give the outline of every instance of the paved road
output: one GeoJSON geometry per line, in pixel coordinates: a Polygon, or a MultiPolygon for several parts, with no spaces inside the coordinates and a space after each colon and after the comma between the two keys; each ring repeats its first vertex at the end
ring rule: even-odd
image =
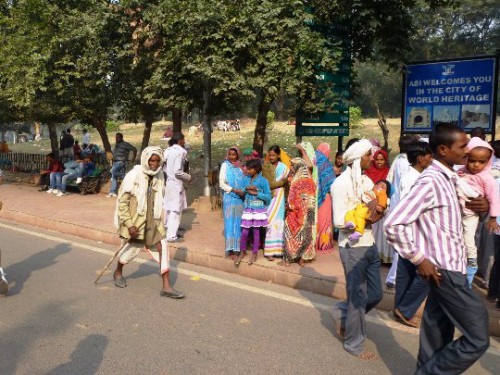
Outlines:
{"type": "MultiPolygon", "coordinates": [[[[333,334],[331,312],[336,300],[190,265],[176,263],[173,274],[177,288],[187,294],[186,300],[172,300],[159,297],[160,282],[157,265],[143,258],[126,267],[127,289],[116,289],[112,283],[110,274],[105,274],[97,286],[93,284],[97,272],[107,261],[114,248],[0,220],[0,244],[3,264],[11,284],[10,296],[0,298],[0,374],[246,374],[412,374],[418,345],[418,331],[403,328],[391,321],[384,312],[371,312],[368,322],[369,347],[381,356],[377,362],[362,362],[347,354],[333,334]]],[[[500,363],[500,344],[495,339],[492,347],[468,374],[487,374],[496,372],[500,363]]]]}

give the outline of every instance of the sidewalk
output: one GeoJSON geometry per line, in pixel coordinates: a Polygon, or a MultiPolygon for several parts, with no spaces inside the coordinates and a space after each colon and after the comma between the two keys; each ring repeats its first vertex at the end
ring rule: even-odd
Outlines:
{"type": "MultiPolygon", "coordinates": [[[[260,254],[257,262],[250,266],[245,260],[236,269],[231,260],[224,257],[223,221],[220,211],[206,212],[197,212],[195,201],[183,214],[181,226],[186,229],[185,241],[179,245],[170,247],[170,256],[176,260],[233,273],[237,273],[243,276],[286,286],[340,299],[346,299],[344,273],[337,251],[327,254],[318,253],[315,261],[301,268],[296,263],[287,268],[278,266],[276,262],[269,262],[260,254]]],[[[107,197],[103,194],[83,196],[76,194],[60,197],[38,191],[38,186],[5,182],[0,187],[0,201],[3,201],[3,208],[0,212],[0,218],[31,225],[100,242],[118,245],[119,240],[113,225],[113,218],[116,199],[107,197]]],[[[494,304],[488,304],[490,317],[490,332],[500,337],[500,313],[493,308],[494,304]]],[[[394,296],[392,291],[384,290],[384,298],[377,307],[388,311],[392,309],[394,296]]],[[[381,272],[383,282],[389,268],[383,266],[381,272]]],[[[478,290],[483,296],[485,291],[478,290]]]]}

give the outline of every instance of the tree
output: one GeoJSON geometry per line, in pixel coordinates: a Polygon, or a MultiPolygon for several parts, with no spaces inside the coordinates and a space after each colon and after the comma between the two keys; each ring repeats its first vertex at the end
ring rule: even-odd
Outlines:
{"type": "Polygon", "coordinates": [[[389,69],[387,65],[381,62],[355,62],[354,67],[356,72],[353,104],[361,107],[363,115],[373,117],[377,116],[377,107],[389,117],[399,116],[401,111],[402,74],[399,70],[389,69]]]}
{"type": "Polygon", "coordinates": [[[413,13],[416,24],[425,25],[425,27],[417,27],[411,39],[412,54],[410,59],[417,60],[427,60],[463,56],[468,56],[494,53],[500,44],[500,8],[496,0],[464,0],[451,7],[432,8],[421,0],[413,13]]]}
{"type": "MultiPolygon", "coordinates": [[[[243,74],[245,49],[250,41],[239,20],[240,5],[234,2],[219,0],[202,0],[194,2],[187,0],[163,0],[150,15],[153,36],[161,38],[161,47],[155,53],[159,63],[149,83],[152,97],[159,92],[165,92],[166,96],[160,96],[165,107],[172,108],[188,108],[197,103],[202,103],[203,109],[204,137],[204,175],[208,176],[211,165],[210,147],[211,141],[211,116],[221,108],[220,104],[231,102],[236,98],[248,97],[254,94],[249,88],[243,74]]],[[[205,196],[210,194],[207,177],[205,179],[205,196]]]]}
{"type": "Polygon", "coordinates": [[[147,84],[156,68],[154,54],[158,46],[155,39],[151,39],[148,34],[150,27],[146,19],[149,9],[157,5],[158,1],[140,1],[123,1],[118,5],[113,6],[114,13],[119,17],[120,23],[119,41],[116,41],[119,46],[113,77],[113,84],[116,101],[123,110],[126,118],[136,122],[141,118],[145,121],[141,150],[148,146],[154,118],[159,115],[161,111],[158,101],[148,96],[147,84]]]}
{"type": "MultiPolygon", "coordinates": [[[[433,7],[424,1],[418,1],[416,5],[411,11],[414,21],[414,31],[409,41],[410,49],[402,63],[412,61],[429,60],[486,54],[492,54],[500,43],[500,9],[496,6],[495,1],[487,0],[478,1],[463,1],[453,6],[433,7]]],[[[389,67],[382,56],[375,52],[373,61],[358,62],[355,64],[356,80],[354,102],[361,107],[365,115],[374,116],[377,104],[381,111],[390,116],[399,116],[401,109],[401,92],[402,78],[400,70],[396,66],[389,67]]]]}
{"type": "Polygon", "coordinates": [[[9,8],[8,15],[3,17],[1,30],[5,42],[0,48],[1,80],[7,99],[16,106],[25,118],[48,123],[53,152],[58,151],[56,124],[76,119],[81,119],[95,127],[100,134],[106,151],[111,149],[105,127],[107,111],[111,101],[110,77],[113,71],[113,55],[117,52],[112,43],[115,27],[113,17],[109,10],[109,2],[97,0],[71,0],[65,1],[19,0],[9,8]]]}
{"type": "Polygon", "coordinates": [[[48,124],[50,133],[52,150],[57,154],[58,150],[58,140],[56,132],[56,124],[67,121],[71,118],[70,99],[59,90],[65,86],[65,80],[61,73],[60,59],[62,55],[62,49],[55,36],[59,30],[59,26],[55,21],[52,15],[56,14],[57,4],[39,0],[20,0],[12,4],[3,15],[1,32],[4,43],[0,47],[0,73],[3,94],[22,117],[19,119],[30,120],[40,120],[48,124]]]}
{"type": "Polygon", "coordinates": [[[267,115],[274,101],[281,90],[304,99],[311,90],[315,83],[312,78],[318,66],[327,71],[335,71],[335,61],[338,56],[339,48],[332,44],[328,45],[327,39],[319,32],[314,31],[306,24],[307,20],[311,21],[313,17],[307,12],[302,1],[268,0],[246,1],[241,10],[240,16],[245,24],[245,30],[249,30],[247,37],[255,42],[248,44],[248,51],[246,55],[247,63],[245,74],[251,87],[257,92],[258,103],[257,108],[257,120],[254,135],[253,148],[262,154],[266,131],[267,115]]]}

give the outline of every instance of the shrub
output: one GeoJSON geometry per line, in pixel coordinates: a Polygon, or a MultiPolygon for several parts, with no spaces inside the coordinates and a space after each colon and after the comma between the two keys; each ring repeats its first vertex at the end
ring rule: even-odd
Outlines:
{"type": "Polygon", "coordinates": [[[266,128],[270,130],[272,130],[274,126],[275,115],[274,112],[270,111],[268,111],[267,116],[266,128]]]}
{"type": "Polygon", "coordinates": [[[362,115],[362,111],[360,107],[355,106],[351,106],[350,108],[349,106],[349,124],[351,128],[355,129],[360,127],[361,125],[362,115]]]}
{"type": "Polygon", "coordinates": [[[107,120],[106,123],[106,130],[109,132],[114,132],[119,131],[119,125],[117,121],[109,120],[107,120]]]}

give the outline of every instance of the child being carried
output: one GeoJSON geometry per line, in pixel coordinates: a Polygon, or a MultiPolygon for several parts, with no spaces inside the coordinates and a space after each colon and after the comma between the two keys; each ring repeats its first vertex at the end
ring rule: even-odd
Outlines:
{"type": "Polygon", "coordinates": [[[483,195],[487,200],[489,204],[489,218],[487,224],[487,228],[490,233],[499,230],[499,226],[496,221],[496,217],[500,215],[500,199],[498,187],[494,178],[490,172],[493,162],[493,149],[490,144],[478,137],[473,137],[469,142],[467,146],[469,152],[465,164],[458,172],[460,178],[457,183],[457,190],[463,214],[462,219],[464,238],[467,254],[467,277],[470,288],[474,276],[477,271],[477,248],[475,242],[475,235],[479,221],[479,215],[470,210],[465,207],[465,203],[471,198],[476,198],[483,195]]]}
{"type": "Polygon", "coordinates": [[[354,231],[349,237],[349,241],[356,242],[361,238],[364,233],[367,219],[369,220],[373,212],[373,205],[376,213],[382,213],[387,207],[388,199],[391,189],[391,184],[386,180],[379,180],[374,186],[372,191],[365,192],[362,197],[362,203],[358,204],[354,209],[347,211],[345,218],[345,229],[353,229],[354,231]]]}

